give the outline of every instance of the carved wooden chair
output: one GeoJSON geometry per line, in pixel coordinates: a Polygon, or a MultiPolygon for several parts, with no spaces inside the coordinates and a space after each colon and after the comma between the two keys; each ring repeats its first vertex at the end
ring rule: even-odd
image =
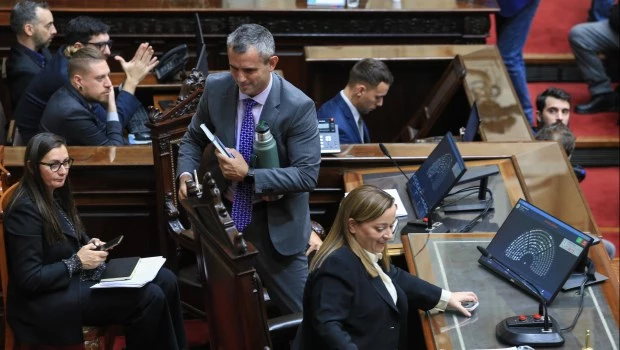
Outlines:
{"type": "MultiPolygon", "coordinates": [[[[87,350],[100,350],[98,349],[113,350],[114,338],[120,331],[117,326],[110,326],[108,327],[83,327],[83,333],[84,341],[83,345],[63,347],[62,348],[67,350],[77,348],[87,350]]],[[[7,189],[1,187],[4,191],[0,197],[0,273],[1,285],[3,293],[7,290],[8,280],[8,267],[6,257],[6,250],[4,236],[4,226],[3,222],[5,210],[18,185],[17,183],[7,189]]],[[[13,333],[6,319],[6,298],[3,294],[3,312],[4,344],[3,348],[7,350],[18,349],[27,350],[28,346],[21,346],[17,344],[13,333]]],[[[0,172],[6,172],[5,174],[9,175],[5,168],[0,165],[0,172]]],[[[6,179],[6,175],[1,178],[6,179]]],[[[3,182],[0,186],[5,186],[3,182]]],[[[60,347],[55,349],[61,349],[60,347]]]]}
{"type": "Polygon", "coordinates": [[[221,199],[221,194],[209,172],[203,178],[203,188],[201,193],[195,188],[188,190],[188,199],[182,201],[195,234],[198,250],[198,257],[202,262],[199,272],[204,288],[203,296],[210,329],[210,347],[214,349],[262,349],[287,348],[302,320],[302,314],[298,313],[267,319],[262,283],[255,269],[257,251],[251,242],[245,241],[242,233],[238,231],[221,199]]]}
{"type": "Polygon", "coordinates": [[[193,71],[183,83],[180,94],[176,102],[164,114],[157,108],[151,106],[148,110],[149,118],[147,125],[151,130],[153,157],[156,176],[157,202],[157,212],[159,245],[163,255],[167,258],[168,265],[177,275],[184,310],[198,317],[204,318],[204,306],[202,294],[202,287],[199,277],[198,270],[201,263],[197,257],[197,249],[193,231],[185,227],[179,218],[184,217],[178,210],[179,205],[177,195],[178,191],[176,180],[176,162],[179,143],[187,128],[196,109],[204,88],[205,80],[201,73],[193,71]]]}

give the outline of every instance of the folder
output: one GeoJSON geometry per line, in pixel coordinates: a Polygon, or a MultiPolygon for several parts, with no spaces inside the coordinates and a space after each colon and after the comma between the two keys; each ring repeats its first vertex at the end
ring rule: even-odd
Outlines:
{"type": "Polygon", "coordinates": [[[106,288],[139,288],[152,281],[156,276],[158,272],[165,263],[166,259],[160,256],[139,258],[131,277],[131,278],[125,280],[107,281],[102,281],[92,286],[93,289],[106,288]]]}
{"type": "Polygon", "coordinates": [[[132,277],[136,267],[141,257],[127,257],[125,258],[118,258],[112,259],[108,262],[105,270],[102,275],[101,280],[102,282],[106,282],[128,280],[132,277]]]}

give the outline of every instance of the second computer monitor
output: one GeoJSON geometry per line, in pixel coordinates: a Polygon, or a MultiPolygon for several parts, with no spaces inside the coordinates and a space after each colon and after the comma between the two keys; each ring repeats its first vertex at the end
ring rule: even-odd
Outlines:
{"type": "Polygon", "coordinates": [[[453,138],[451,134],[447,133],[416,172],[413,174],[407,184],[407,188],[411,203],[418,219],[426,218],[430,213],[440,202],[444,198],[463,175],[466,170],[465,164],[453,138]]]}
{"type": "Polygon", "coordinates": [[[474,141],[477,135],[480,122],[480,117],[477,105],[478,104],[474,101],[471,108],[470,114],[468,118],[462,138],[462,142],[470,142],[474,141]]]}

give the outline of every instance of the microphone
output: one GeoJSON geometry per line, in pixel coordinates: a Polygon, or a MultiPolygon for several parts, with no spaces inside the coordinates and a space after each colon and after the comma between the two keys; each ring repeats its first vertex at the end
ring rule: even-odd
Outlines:
{"type": "MultiPolygon", "coordinates": [[[[560,345],[564,343],[564,339],[558,332],[551,329],[550,317],[547,308],[547,304],[538,288],[529,282],[517,272],[512,270],[499,260],[494,257],[486,248],[478,245],[477,250],[486,258],[493,261],[499,265],[509,274],[521,282],[539,298],[539,314],[544,311],[543,326],[542,332],[536,328],[532,328],[533,332],[527,332],[527,328],[513,322],[514,317],[510,317],[500,322],[496,328],[496,334],[498,338],[510,344],[517,345],[536,345],[547,346],[560,345]],[[510,330],[510,325],[514,325],[514,331],[510,330]]],[[[559,327],[556,322],[556,329],[559,327]]]]}
{"type": "MultiPolygon", "coordinates": [[[[416,220],[410,221],[407,223],[414,226],[421,226],[426,228],[430,230],[434,227],[431,218],[430,211],[425,221],[424,218],[416,220]]],[[[398,164],[392,157],[387,149],[383,143],[379,143],[379,146],[383,154],[390,159],[395,166],[402,174],[406,179],[409,184],[410,179],[398,164]]],[[[414,205],[412,202],[412,206],[414,205]]]]}
{"type": "Polygon", "coordinates": [[[379,146],[384,155],[389,158],[392,162],[408,181],[410,180],[410,179],[402,169],[392,157],[387,149],[383,143],[379,143],[379,146]]]}

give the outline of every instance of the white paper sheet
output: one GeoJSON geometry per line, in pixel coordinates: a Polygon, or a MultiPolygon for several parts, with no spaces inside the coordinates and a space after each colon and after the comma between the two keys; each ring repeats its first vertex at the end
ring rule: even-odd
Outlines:
{"type": "Polygon", "coordinates": [[[139,288],[150,282],[154,279],[158,272],[164,264],[166,260],[164,257],[160,256],[141,258],[137,264],[132,278],[128,280],[119,281],[101,282],[92,286],[93,289],[104,288],[139,288]]]}

